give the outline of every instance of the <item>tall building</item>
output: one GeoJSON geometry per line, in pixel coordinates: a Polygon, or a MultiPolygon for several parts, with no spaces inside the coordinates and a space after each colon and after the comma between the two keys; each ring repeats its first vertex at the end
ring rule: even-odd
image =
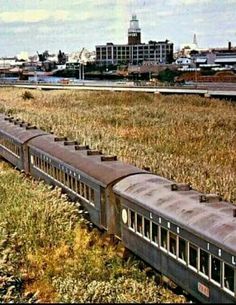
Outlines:
{"type": "Polygon", "coordinates": [[[139,27],[139,21],[137,19],[136,15],[132,15],[132,19],[130,21],[130,28],[128,30],[128,44],[131,45],[141,44],[141,29],[139,27]]]}
{"type": "Polygon", "coordinates": [[[133,15],[130,21],[130,26],[128,30],[128,44],[114,44],[110,42],[105,45],[96,45],[96,63],[101,66],[105,65],[130,64],[141,64],[145,61],[156,63],[162,63],[164,64],[173,62],[173,43],[169,42],[168,40],[156,42],[157,41],[151,41],[147,44],[141,42],[141,30],[136,15],[133,15]]]}

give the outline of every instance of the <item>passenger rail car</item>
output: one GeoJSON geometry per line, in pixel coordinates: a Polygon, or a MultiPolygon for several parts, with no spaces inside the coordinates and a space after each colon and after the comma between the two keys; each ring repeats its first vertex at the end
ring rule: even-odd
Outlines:
{"type": "Polygon", "coordinates": [[[4,157],[7,160],[19,169],[24,171],[29,172],[29,162],[28,149],[27,144],[29,140],[44,134],[47,134],[43,131],[38,129],[34,126],[18,119],[14,119],[13,117],[8,117],[1,115],[0,118],[0,156],[4,157]]]}
{"type": "Polygon", "coordinates": [[[156,269],[160,271],[202,302],[235,302],[236,280],[235,266],[236,262],[236,219],[235,206],[227,202],[220,201],[219,197],[215,195],[205,195],[191,189],[190,185],[175,184],[169,180],[155,175],[140,175],[125,178],[114,186],[114,192],[121,207],[122,218],[121,229],[121,238],[125,246],[133,251],[156,269]]]}
{"type": "Polygon", "coordinates": [[[92,150],[87,146],[82,146],[76,141],[69,141],[65,138],[58,138],[52,135],[47,135],[32,139],[28,145],[29,149],[30,163],[30,171],[33,176],[46,180],[49,183],[62,187],[69,195],[73,199],[79,200],[89,213],[91,221],[100,228],[107,229],[113,234],[120,236],[119,227],[115,221],[114,214],[117,207],[112,195],[111,189],[114,183],[127,176],[146,172],[117,160],[116,156],[109,156],[103,155],[101,151],[92,150]]]}
{"type": "Polygon", "coordinates": [[[74,200],[80,202],[89,213],[90,219],[96,226],[119,238],[127,248],[140,257],[154,268],[170,278],[180,286],[200,301],[206,303],[235,303],[236,299],[236,207],[231,203],[222,201],[218,196],[213,194],[205,195],[194,190],[188,185],[175,183],[169,180],[136,167],[117,160],[116,156],[108,156],[99,151],[91,149],[87,146],[80,145],[77,141],[69,141],[65,137],[59,138],[12,117],[0,114],[0,155],[15,166],[36,178],[44,180],[48,183],[60,187],[74,200]]]}

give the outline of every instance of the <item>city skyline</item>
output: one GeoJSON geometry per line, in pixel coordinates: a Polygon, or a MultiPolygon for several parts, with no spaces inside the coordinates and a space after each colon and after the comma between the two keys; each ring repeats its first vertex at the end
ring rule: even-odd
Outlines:
{"type": "Polygon", "coordinates": [[[1,39],[0,50],[0,56],[14,56],[25,50],[30,55],[47,50],[51,53],[61,50],[67,53],[80,50],[84,47],[91,51],[95,51],[95,45],[101,45],[110,42],[117,44],[126,44],[128,40],[127,33],[132,14],[136,14],[141,28],[142,42],[146,43],[150,40],[162,41],[167,39],[174,43],[175,50],[186,43],[192,43],[194,33],[196,33],[199,47],[205,48],[222,47],[227,47],[228,41],[232,41],[232,46],[236,46],[236,20],[235,16],[236,6],[236,0],[109,0],[101,0],[97,3],[93,0],[73,0],[65,1],[43,0],[20,0],[9,2],[5,0],[0,0],[1,9],[0,16],[1,39]]]}

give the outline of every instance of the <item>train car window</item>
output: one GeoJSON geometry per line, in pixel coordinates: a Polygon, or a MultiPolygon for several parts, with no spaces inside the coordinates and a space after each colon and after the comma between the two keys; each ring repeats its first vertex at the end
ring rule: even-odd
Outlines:
{"type": "Polygon", "coordinates": [[[230,266],[229,265],[224,263],[224,287],[232,292],[234,292],[234,269],[230,266]]]}
{"type": "Polygon", "coordinates": [[[67,174],[67,184],[68,188],[72,189],[71,188],[71,181],[70,176],[71,175],[67,174]]]}
{"type": "Polygon", "coordinates": [[[50,174],[53,178],[54,176],[54,166],[51,164],[49,164],[50,168],[50,174]]]}
{"type": "Polygon", "coordinates": [[[41,168],[42,168],[42,161],[40,157],[38,157],[38,167],[41,168]]]}
{"type": "Polygon", "coordinates": [[[167,230],[165,228],[161,227],[161,247],[165,249],[167,249],[167,230]]]}
{"type": "Polygon", "coordinates": [[[69,187],[72,191],[73,189],[73,183],[72,178],[69,174],[68,176],[69,180],[69,187]]]}
{"type": "Polygon", "coordinates": [[[84,198],[87,198],[87,186],[88,185],[84,184],[84,198]]]}
{"type": "Polygon", "coordinates": [[[189,265],[194,268],[197,269],[198,255],[198,251],[197,247],[190,243],[189,244],[189,265]]]}
{"type": "Polygon", "coordinates": [[[55,178],[58,182],[59,178],[59,172],[57,167],[55,167],[55,178]]]}
{"type": "Polygon", "coordinates": [[[61,179],[62,177],[62,182],[61,180],[62,184],[64,184],[65,186],[66,182],[66,178],[65,173],[63,170],[62,172],[61,175],[62,173],[61,179]]]}
{"type": "Polygon", "coordinates": [[[213,256],[211,258],[211,279],[220,284],[221,282],[221,261],[217,258],[213,256]]]}
{"type": "Polygon", "coordinates": [[[45,162],[46,161],[42,160],[42,165],[41,163],[42,167],[42,170],[45,171],[45,162]]]}
{"type": "Polygon", "coordinates": [[[54,174],[54,178],[57,179],[57,169],[54,165],[53,170],[54,174]]]}
{"type": "Polygon", "coordinates": [[[80,181],[77,181],[77,193],[80,194],[80,181]]]}
{"type": "Polygon", "coordinates": [[[80,180],[79,185],[79,193],[82,197],[83,191],[83,184],[80,180]]]}
{"type": "Polygon", "coordinates": [[[176,234],[175,234],[171,232],[169,232],[169,252],[176,256],[177,250],[177,238],[176,234]]]}
{"type": "Polygon", "coordinates": [[[139,214],[137,214],[137,233],[142,234],[143,234],[142,225],[142,216],[139,214]]]}
{"type": "Polygon", "coordinates": [[[152,222],[152,236],[151,234],[152,238],[152,242],[155,242],[153,243],[158,244],[158,225],[152,222]]]}
{"type": "Polygon", "coordinates": [[[74,176],[71,177],[72,183],[72,188],[75,193],[76,191],[76,180],[74,176]]]}
{"type": "Polygon", "coordinates": [[[76,193],[76,185],[77,185],[75,177],[71,177],[72,181],[72,188],[76,193]]]}
{"type": "Polygon", "coordinates": [[[144,236],[150,240],[150,221],[146,218],[144,218],[144,236]]]}
{"type": "Polygon", "coordinates": [[[86,191],[86,199],[89,200],[90,200],[90,194],[89,196],[90,190],[88,189],[90,189],[88,185],[85,185],[86,191]]]}
{"type": "Polygon", "coordinates": [[[67,172],[66,174],[65,172],[64,177],[65,181],[64,179],[64,183],[67,187],[68,176],[67,172]]]}
{"type": "Polygon", "coordinates": [[[93,203],[95,203],[95,194],[94,189],[91,188],[90,191],[90,201],[93,203]]]}
{"type": "Polygon", "coordinates": [[[129,227],[134,230],[135,230],[135,212],[134,212],[131,210],[129,210],[129,227]]]}
{"type": "Polygon", "coordinates": [[[52,166],[49,162],[48,164],[48,172],[51,177],[52,175],[52,166]]]}
{"type": "Polygon", "coordinates": [[[187,260],[187,244],[186,240],[185,240],[180,237],[179,238],[178,248],[179,252],[179,257],[182,261],[186,262],[187,260]]]}
{"type": "Polygon", "coordinates": [[[44,161],[44,170],[47,174],[47,163],[48,162],[44,161]]]}
{"type": "Polygon", "coordinates": [[[205,251],[201,249],[200,250],[200,272],[207,276],[209,276],[209,254],[205,251]]]}

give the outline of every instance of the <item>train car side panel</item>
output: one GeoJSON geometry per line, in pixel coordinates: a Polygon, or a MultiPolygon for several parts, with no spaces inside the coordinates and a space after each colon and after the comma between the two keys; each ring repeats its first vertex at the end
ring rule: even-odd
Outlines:
{"type": "Polygon", "coordinates": [[[101,227],[100,210],[101,210],[100,205],[100,187],[91,181],[85,174],[63,162],[54,158],[54,157],[37,150],[30,148],[29,152],[30,160],[30,171],[32,176],[39,179],[45,180],[49,184],[56,186],[61,187],[65,193],[67,193],[70,198],[81,203],[89,213],[90,219],[93,223],[99,227],[101,227]]]}

